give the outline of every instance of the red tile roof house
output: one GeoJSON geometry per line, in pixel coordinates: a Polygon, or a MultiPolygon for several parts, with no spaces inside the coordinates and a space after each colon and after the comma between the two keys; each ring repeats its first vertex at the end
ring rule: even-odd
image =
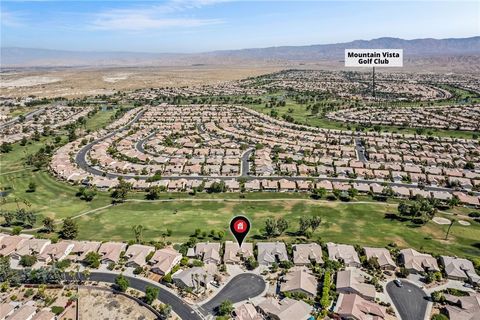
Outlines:
{"type": "Polygon", "coordinates": [[[296,190],[296,185],[295,181],[291,181],[284,179],[280,179],[279,182],[280,192],[292,192],[296,190]]]}
{"type": "Polygon", "coordinates": [[[442,201],[449,201],[454,196],[450,193],[445,191],[432,191],[431,193],[433,198],[442,201]]]}
{"type": "Polygon", "coordinates": [[[315,276],[311,273],[309,269],[304,267],[296,267],[290,269],[286,275],[282,278],[282,282],[280,288],[280,292],[299,293],[305,294],[310,297],[316,297],[317,293],[318,282],[315,276]]]}
{"type": "Polygon", "coordinates": [[[225,181],[225,185],[229,191],[235,192],[240,190],[240,185],[238,181],[234,179],[230,179],[232,180],[227,180],[225,181]]]}
{"type": "Polygon", "coordinates": [[[134,267],[132,268],[142,267],[147,264],[146,257],[152,252],[154,252],[155,248],[151,246],[140,245],[138,244],[134,244],[130,246],[129,246],[126,252],[125,253],[125,257],[128,259],[125,265],[128,267],[134,267]]]}
{"type": "Polygon", "coordinates": [[[367,193],[371,191],[370,186],[369,184],[363,183],[353,183],[351,187],[361,192],[367,193]]]}
{"type": "Polygon", "coordinates": [[[316,188],[318,189],[323,188],[329,191],[333,190],[333,186],[331,182],[327,180],[323,180],[316,183],[316,188]]]}
{"type": "Polygon", "coordinates": [[[26,304],[24,304],[21,306],[12,313],[7,319],[10,320],[32,320],[36,312],[36,307],[26,304]]]}
{"type": "Polygon", "coordinates": [[[253,258],[253,244],[244,242],[240,248],[237,242],[227,241],[225,243],[225,247],[223,261],[227,264],[238,264],[252,256],[253,258]]]}
{"type": "Polygon", "coordinates": [[[152,257],[149,262],[151,266],[151,271],[161,275],[165,275],[171,272],[172,268],[176,266],[180,262],[182,258],[182,254],[176,251],[172,248],[162,248],[164,249],[157,250],[152,257]]]}
{"type": "Polygon", "coordinates": [[[16,249],[21,247],[23,243],[27,241],[29,237],[17,236],[3,236],[0,240],[0,256],[8,256],[15,252],[16,249]]]}
{"type": "Polygon", "coordinates": [[[376,293],[375,286],[365,283],[365,278],[360,274],[358,269],[354,268],[353,270],[351,269],[337,272],[336,287],[337,292],[345,294],[349,293],[353,293],[357,294],[361,296],[365,299],[373,301],[375,298],[376,293]]]}
{"type": "Polygon", "coordinates": [[[479,198],[478,196],[471,196],[462,192],[453,192],[454,195],[456,195],[461,203],[464,204],[475,207],[480,207],[480,203],[479,198]]]}
{"type": "Polygon", "coordinates": [[[396,265],[391,256],[389,251],[385,248],[364,247],[365,252],[367,259],[373,258],[377,258],[377,262],[378,262],[381,269],[384,270],[395,270],[397,266],[396,265]]]}
{"type": "Polygon", "coordinates": [[[306,320],[311,318],[311,313],[313,309],[311,306],[304,302],[288,298],[284,298],[284,299],[280,301],[272,297],[269,297],[257,305],[259,311],[269,319],[282,320],[306,320]]]}
{"type": "Polygon", "coordinates": [[[277,191],[278,187],[278,182],[273,180],[261,180],[262,188],[264,191],[277,191]]]}
{"type": "Polygon", "coordinates": [[[15,251],[9,256],[13,259],[20,260],[23,256],[27,255],[31,255],[36,256],[40,254],[44,251],[47,246],[51,244],[51,241],[46,239],[38,239],[32,238],[27,240],[20,243],[17,247],[15,251]]]}
{"type": "Polygon", "coordinates": [[[382,194],[384,189],[385,188],[381,185],[376,183],[371,183],[373,184],[370,184],[371,189],[374,194],[382,194]]]}
{"type": "Polygon", "coordinates": [[[236,308],[233,313],[234,315],[234,320],[263,320],[263,317],[258,313],[253,304],[252,304],[248,302],[246,303],[241,305],[236,308]]]}
{"type": "Polygon", "coordinates": [[[260,181],[256,179],[254,180],[253,180],[245,182],[245,187],[246,191],[259,191],[261,189],[260,185],[260,181]]]}
{"type": "Polygon", "coordinates": [[[311,190],[312,184],[313,183],[309,181],[305,181],[301,180],[303,181],[297,181],[298,189],[300,191],[307,191],[311,190]]]}
{"type": "Polygon", "coordinates": [[[394,186],[393,185],[392,190],[395,196],[399,197],[406,198],[410,197],[410,189],[405,187],[394,186]]]}
{"type": "Polygon", "coordinates": [[[100,242],[90,241],[66,241],[73,244],[74,246],[71,252],[70,253],[70,257],[68,258],[74,261],[83,261],[86,257],[86,255],[90,252],[97,252],[101,244],[100,242]]]}
{"type": "Polygon", "coordinates": [[[360,296],[355,294],[340,294],[337,301],[334,311],[344,319],[367,320],[381,320],[387,318],[386,308],[379,305],[373,302],[368,301],[364,299],[360,296]]]}
{"type": "Polygon", "coordinates": [[[74,245],[65,241],[61,241],[54,244],[50,244],[46,246],[42,253],[38,257],[38,262],[48,263],[51,261],[60,261],[66,258],[70,253],[73,249],[74,245]]]}
{"type": "Polygon", "coordinates": [[[113,263],[115,264],[119,262],[121,253],[125,251],[127,246],[125,243],[117,242],[106,242],[101,245],[98,251],[98,252],[101,256],[101,263],[104,264],[108,264],[113,263]]]}

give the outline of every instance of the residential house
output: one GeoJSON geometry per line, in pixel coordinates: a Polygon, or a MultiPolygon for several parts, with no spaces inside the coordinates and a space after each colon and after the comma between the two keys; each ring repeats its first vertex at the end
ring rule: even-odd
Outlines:
{"type": "Polygon", "coordinates": [[[70,253],[70,258],[75,261],[84,261],[88,253],[93,252],[97,252],[101,244],[100,242],[94,241],[66,241],[73,244],[74,246],[71,252],[70,253]]]}
{"type": "Polygon", "coordinates": [[[23,256],[27,255],[36,256],[40,254],[44,251],[47,246],[51,244],[51,241],[47,239],[42,239],[30,238],[25,241],[21,242],[21,243],[14,252],[10,255],[12,259],[20,260],[23,256]]]}
{"type": "Polygon", "coordinates": [[[22,244],[28,240],[28,238],[21,236],[5,236],[0,239],[0,256],[9,256],[22,246],[22,244]]]}
{"type": "Polygon", "coordinates": [[[337,301],[336,306],[334,310],[342,319],[365,320],[381,320],[387,318],[386,308],[379,305],[373,302],[366,300],[360,296],[356,294],[340,294],[337,301]]]}
{"type": "Polygon", "coordinates": [[[233,319],[236,320],[263,320],[263,318],[257,311],[254,305],[248,302],[237,307],[233,312],[233,319]]]}
{"type": "Polygon", "coordinates": [[[224,257],[223,261],[227,264],[237,264],[242,262],[250,257],[253,257],[253,244],[249,243],[243,242],[241,248],[237,242],[227,241],[225,243],[224,257]]]}
{"type": "Polygon", "coordinates": [[[209,283],[212,281],[212,276],[205,271],[202,267],[195,267],[188,269],[184,270],[180,270],[174,274],[172,278],[174,283],[179,287],[184,289],[189,288],[193,289],[208,288],[209,283]]]}
{"type": "Polygon", "coordinates": [[[1,302],[0,305],[0,320],[4,320],[9,316],[15,312],[15,306],[11,304],[5,302],[1,302]]]}
{"type": "Polygon", "coordinates": [[[365,279],[357,268],[337,272],[336,288],[337,292],[345,294],[351,293],[360,295],[365,299],[374,301],[375,297],[376,291],[374,286],[370,284],[364,283],[365,279]]]}
{"type": "Polygon", "coordinates": [[[287,261],[288,259],[285,243],[276,241],[278,242],[261,242],[257,243],[258,257],[258,261],[260,265],[270,265],[275,262],[287,261]]]}
{"type": "Polygon", "coordinates": [[[445,307],[446,313],[449,319],[472,320],[478,320],[480,313],[480,293],[473,293],[468,296],[456,296],[445,294],[446,302],[449,304],[445,307]]]}
{"type": "Polygon", "coordinates": [[[474,284],[480,285],[480,276],[476,272],[472,262],[469,260],[462,258],[453,257],[447,256],[441,256],[440,261],[444,268],[445,273],[449,279],[464,281],[469,281],[474,284]]]}
{"type": "Polygon", "coordinates": [[[337,244],[329,242],[331,243],[327,243],[327,250],[329,255],[329,259],[337,261],[342,261],[346,267],[360,267],[361,263],[359,257],[357,253],[352,245],[337,244]]]}
{"type": "Polygon", "coordinates": [[[400,251],[400,260],[406,269],[407,269],[412,273],[417,273],[427,271],[439,271],[439,266],[438,268],[437,262],[435,258],[428,254],[418,252],[413,249],[404,249],[400,251]]]}
{"type": "Polygon", "coordinates": [[[365,252],[367,259],[376,258],[381,270],[394,270],[396,269],[396,265],[391,256],[389,251],[385,248],[364,247],[365,252]]]}
{"type": "Polygon", "coordinates": [[[8,320],[31,320],[35,314],[36,312],[36,307],[30,305],[24,304],[14,311],[7,319],[8,320]]]}
{"type": "Polygon", "coordinates": [[[311,318],[311,313],[313,309],[310,305],[302,301],[298,301],[290,298],[285,298],[280,301],[272,297],[270,297],[265,299],[265,300],[258,304],[258,310],[265,316],[269,319],[276,320],[306,320],[311,318]]]}
{"type": "Polygon", "coordinates": [[[46,310],[42,310],[36,313],[32,319],[33,320],[54,320],[56,319],[56,315],[50,311],[45,309],[46,310]]]}
{"type": "Polygon", "coordinates": [[[205,263],[221,264],[220,252],[220,248],[221,244],[219,243],[211,243],[208,242],[204,243],[197,243],[195,247],[195,256],[202,260],[205,263]]]}
{"type": "Polygon", "coordinates": [[[289,272],[283,277],[282,281],[283,281],[280,287],[280,292],[299,293],[304,294],[310,297],[316,297],[317,293],[318,282],[316,278],[307,268],[303,267],[297,267],[289,270],[289,272]]]}
{"type": "Polygon", "coordinates": [[[165,275],[171,272],[172,268],[180,262],[182,258],[182,254],[176,251],[172,248],[164,248],[156,251],[148,263],[151,265],[151,271],[161,275],[165,275]]]}
{"type": "Polygon", "coordinates": [[[254,180],[253,180],[245,182],[245,190],[248,191],[260,191],[261,187],[260,186],[260,181],[256,179],[254,180]]]}
{"type": "Polygon", "coordinates": [[[125,257],[128,259],[125,265],[128,267],[132,267],[136,268],[138,267],[142,267],[147,264],[146,258],[149,254],[155,251],[155,248],[151,246],[147,246],[138,244],[134,244],[130,246],[129,246],[126,252],[125,253],[125,257]]]}
{"type": "Polygon", "coordinates": [[[127,246],[125,243],[115,242],[105,242],[107,243],[102,243],[102,244],[99,249],[98,252],[101,256],[101,263],[104,264],[108,264],[112,263],[115,264],[119,262],[121,254],[125,251],[127,246]]]}
{"type": "Polygon", "coordinates": [[[293,261],[295,265],[307,265],[311,263],[319,264],[323,264],[322,253],[322,249],[320,245],[316,243],[312,243],[308,244],[293,244],[293,261]]]}
{"type": "Polygon", "coordinates": [[[64,259],[69,255],[72,250],[74,246],[73,244],[65,241],[61,241],[54,244],[50,244],[46,246],[42,253],[38,257],[38,262],[48,263],[51,261],[60,261],[64,259]]]}
{"type": "Polygon", "coordinates": [[[280,179],[279,182],[280,192],[292,192],[296,190],[296,185],[295,181],[291,181],[284,179],[280,179]]]}

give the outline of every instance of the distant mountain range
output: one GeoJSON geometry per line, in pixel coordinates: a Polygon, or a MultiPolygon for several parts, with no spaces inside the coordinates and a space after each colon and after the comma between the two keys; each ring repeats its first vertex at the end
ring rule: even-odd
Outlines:
{"type": "Polygon", "coordinates": [[[433,39],[420,39],[408,40],[386,37],[370,40],[360,40],[344,43],[302,46],[287,46],[233,50],[215,51],[195,54],[169,53],[102,52],[67,51],[29,48],[7,47],[0,48],[1,68],[24,67],[69,67],[90,66],[94,67],[125,66],[172,66],[206,64],[217,64],[215,65],[249,62],[274,63],[330,61],[338,63],[344,56],[344,49],[349,48],[404,48],[404,58],[411,61],[417,59],[423,61],[430,61],[436,58],[445,61],[460,61],[465,62],[465,57],[473,57],[477,63],[480,56],[480,36],[467,38],[433,39]]]}

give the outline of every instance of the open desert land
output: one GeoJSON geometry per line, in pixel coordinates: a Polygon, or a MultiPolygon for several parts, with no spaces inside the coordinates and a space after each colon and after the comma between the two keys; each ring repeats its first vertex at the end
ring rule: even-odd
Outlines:
{"type": "Polygon", "coordinates": [[[228,81],[236,80],[280,70],[281,66],[273,65],[262,65],[251,64],[234,66],[210,65],[173,67],[112,67],[92,68],[87,67],[81,68],[51,68],[36,70],[24,70],[0,73],[1,84],[0,89],[0,96],[11,97],[23,97],[34,95],[40,98],[46,97],[48,98],[57,97],[74,98],[99,95],[110,95],[116,92],[121,91],[152,87],[174,87],[208,85],[228,81]]]}
{"type": "Polygon", "coordinates": [[[128,320],[132,319],[143,320],[153,319],[157,316],[146,308],[141,306],[136,302],[122,295],[116,294],[108,290],[100,290],[97,288],[92,287],[88,288],[81,288],[78,292],[78,301],[79,315],[78,319],[103,319],[105,320],[109,319],[128,320]]]}

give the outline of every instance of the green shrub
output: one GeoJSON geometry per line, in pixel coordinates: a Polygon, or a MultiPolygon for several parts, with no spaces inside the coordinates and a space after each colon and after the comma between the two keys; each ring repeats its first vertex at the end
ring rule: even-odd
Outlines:
{"type": "Polygon", "coordinates": [[[51,307],[52,314],[53,313],[58,316],[59,315],[64,311],[64,308],[60,306],[55,306],[51,307]]]}
{"type": "Polygon", "coordinates": [[[330,292],[331,276],[330,271],[326,271],[324,275],[323,285],[322,290],[322,295],[320,301],[321,306],[325,309],[327,309],[330,304],[330,292]]]}

